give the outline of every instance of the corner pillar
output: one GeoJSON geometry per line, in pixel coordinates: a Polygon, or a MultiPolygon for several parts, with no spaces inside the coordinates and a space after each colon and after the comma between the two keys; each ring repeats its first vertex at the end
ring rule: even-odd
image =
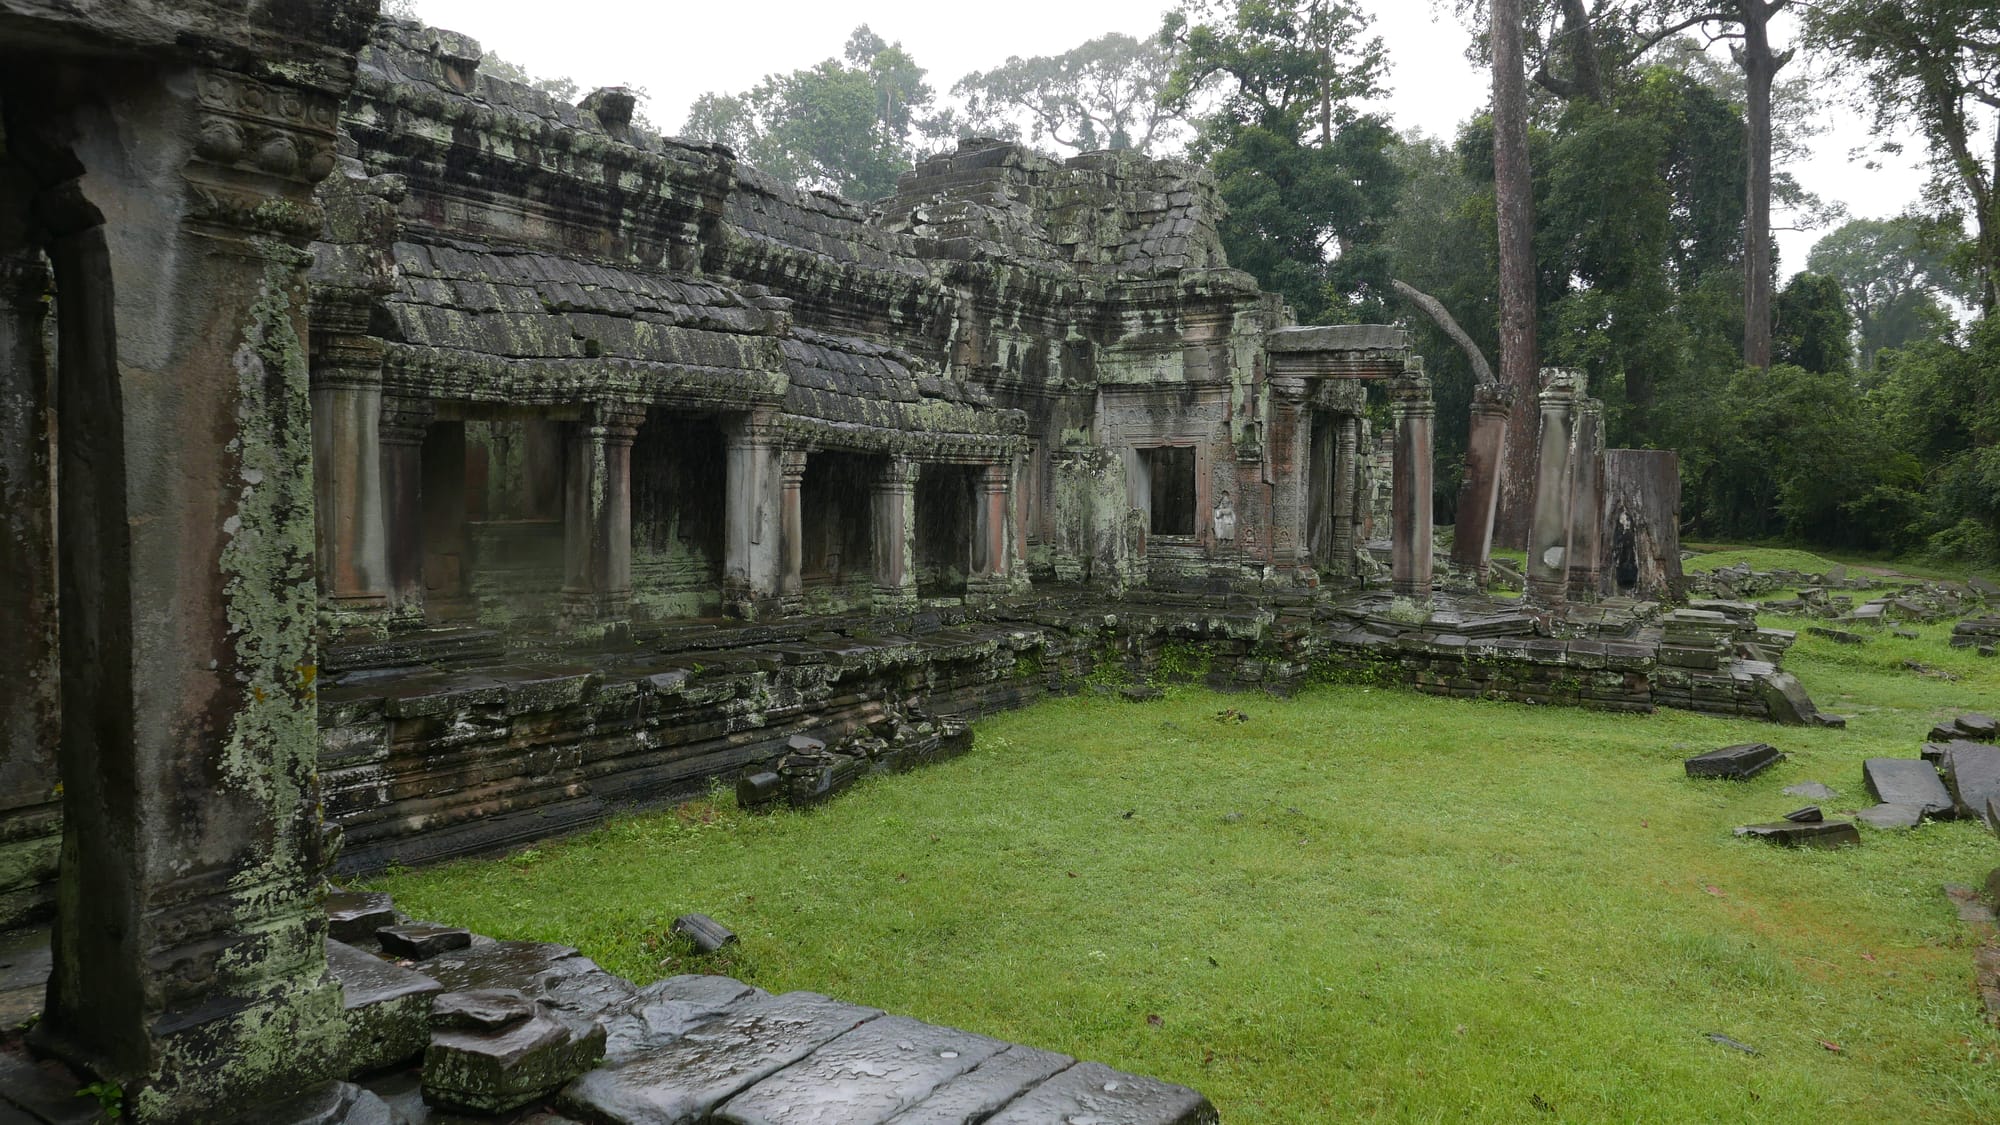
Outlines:
{"type": "Polygon", "coordinates": [[[907,457],[890,457],[874,480],[872,490],[874,540],[873,547],[875,573],[873,605],[879,611],[893,611],[912,608],[919,602],[912,537],[914,526],[914,488],[919,468],[918,464],[907,457]]]}
{"type": "Polygon", "coordinates": [[[1528,552],[1527,595],[1531,601],[1551,608],[1566,602],[1570,548],[1571,456],[1577,399],[1583,382],[1580,373],[1559,369],[1545,369],[1538,401],[1540,416],[1536,487],[1528,552]]]}
{"type": "Polygon", "coordinates": [[[1358,512],[1360,501],[1360,417],[1342,413],[1336,419],[1334,426],[1335,438],[1330,495],[1332,525],[1329,548],[1333,566],[1339,575],[1348,579],[1359,578],[1360,571],[1356,564],[1357,532],[1360,520],[1358,512]]]}
{"type": "Polygon", "coordinates": [[[1014,463],[1010,460],[985,464],[980,467],[975,504],[974,570],[970,584],[975,591],[991,596],[1002,596],[1016,589],[1017,525],[1015,514],[1014,463]]]}
{"type": "Polygon", "coordinates": [[[1271,483],[1270,560],[1275,569],[1307,584],[1317,585],[1317,575],[1312,567],[1308,531],[1308,510],[1311,425],[1307,408],[1305,379],[1296,377],[1271,377],[1271,413],[1268,448],[1271,483]]]}
{"type": "Polygon", "coordinates": [[[1433,425],[1435,412],[1430,382],[1419,366],[1414,366],[1390,382],[1391,403],[1394,428],[1392,502],[1392,581],[1397,596],[1428,600],[1433,592],[1433,425]]]}
{"type": "Polygon", "coordinates": [[[1459,499],[1452,554],[1452,563],[1468,575],[1479,590],[1488,586],[1491,551],[1508,439],[1508,422],[1514,396],[1513,388],[1498,383],[1476,386],[1471,407],[1464,480],[1459,499]]]}
{"type": "Polygon", "coordinates": [[[610,626],[626,621],[629,612],[631,591],[631,449],[644,416],[643,411],[597,403],[585,421],[574,427],[568,440],[564,516],[565,579],[562,594],[563,624],[570,629],[610,626]]]}

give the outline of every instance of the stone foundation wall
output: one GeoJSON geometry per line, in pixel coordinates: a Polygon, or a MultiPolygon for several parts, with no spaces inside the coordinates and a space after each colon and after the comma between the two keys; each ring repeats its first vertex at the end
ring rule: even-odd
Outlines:
{"type": "Polygon", "coordinates": [[[353,673],[323,695],[321,780],[328,816],[344,828],[346,844],[335,869],[348,874],[510,848],[595,825],[613,813],[682,801],[780,758],[795,733],[832,741],[910,709],[970,719],[1067,693],[1145,681],[1196,680],[1221,689],[1290,693],[1314,683],[1365,682],[1460,698],[1498,699],[1640,713],[1666,706],[1747,718],[1806,721],[1786,699],[1785,677],[1771,662],[1720,657],[1713,668],[1682,667],[1654,633],[1631,639],[1529,636],[1471,637],[1281,596],[1217,608],[1192,597],[1088,604],[1052,597],[979,614],[958,610],[744,627],[696,627],[646,638],[642,655],[576,657],[563,664],[495,656],[448,672],[353,673]]]}

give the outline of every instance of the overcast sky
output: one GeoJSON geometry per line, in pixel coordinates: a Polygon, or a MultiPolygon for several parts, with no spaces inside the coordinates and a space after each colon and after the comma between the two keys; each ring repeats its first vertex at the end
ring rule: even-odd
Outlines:
{"type": "MultiPolygon", "coordinates": [[[[962,4],[931,0],[865,0],[840,4],[763,0],[753,3],[651,3],[640,0],[415,0],[418,13],[428,23],[467,34],[539,76],[569,76],[584,90],[618,84],[644,87],[651,96],[647,115],[663,129],[676,130],[695,96],[709,91],[741,92],[767,73],[802,68],[839,53],[849,33],[861,22],[909,52],[941,93],[968,71],[987,69],[1013,55],[1052,55],[1110,31],[1142,35],[1158,30],[1168,0],[1011,0],[996,4],[962,4]]],[[[1390,52],[1392,93],[1382,106],[1400,130],[1414,127],[1446,139],[1487,101],[1488,76],[1465,61],[1466,33],[1450,15],[1436,16],[1430,0],[1363,0],[1390,52]]],[[[1846,205],[1854,217],[1888,217],[1915,201],[1925,176],[1906,156],[1874,170],[1850,158],[1851,151],[1869,140],[1862,121],[1845,101],[1836,97],[1820,111],[1830,132],[1814,140],[1812,157],[1790,168],[1808,190],[1846,205]]],[[[1785,274],[1799,270],[1817,233],[1779,232],[1785,274]]]]}

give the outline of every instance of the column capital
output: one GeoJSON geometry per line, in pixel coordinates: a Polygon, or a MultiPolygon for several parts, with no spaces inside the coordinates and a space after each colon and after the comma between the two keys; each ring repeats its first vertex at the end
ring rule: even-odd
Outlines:
{"type": "Polygon", "coordinates": [[[780,467],[787,487],[796,488],[800,486],[806,471],[809,451],[801,447],[787,447],[780,452],[780,467]]]}
{"type": "Polygon", "coordinates": [[[1474,388],[1471,409],[1473,413],[1504,416],[1510,413],[1518,397],[1517,389],[1505,383],[1481,383],[1474,388]]]}
{"type": "Polygon", "coordinates": [[[435,405],[430,400],[406,396],[384,395],[378,427],[380,441],[387,444],[421,444],[428,428],[435,419],[435,405]]]}
{"type": "Polygon", "coordinates": [[[914,486],[922,467],[918,461],[908,457],[891,456],[877,472],[874,482],[876,490],[885,492],[910,491],[914,486]]]}
{"type": "Polygon", "coordinates": [[[271,235],[301,246],[322,234],[325,214],[309,193],[312,186],[334,170],[339,99],[328,91],[274,85],[248,75],[220,68],[202,68],[194,76],[195,139],[192,158],[183,170],[191,203],[187,221],[195,225],[219,228],[232,235],[271,235]]]}

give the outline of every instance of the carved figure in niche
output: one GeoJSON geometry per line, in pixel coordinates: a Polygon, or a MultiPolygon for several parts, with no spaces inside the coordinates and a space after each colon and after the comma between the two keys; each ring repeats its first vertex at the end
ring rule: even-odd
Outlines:
{"type": "Polygon", "coordinates": [[[1212,523],[1214,535],[1218,541],[1227,542],[1233,541],[1236,536],[1236,515],[1230,493],[1223,490],[1213,507],[1212,514],[1212,523]]]}

